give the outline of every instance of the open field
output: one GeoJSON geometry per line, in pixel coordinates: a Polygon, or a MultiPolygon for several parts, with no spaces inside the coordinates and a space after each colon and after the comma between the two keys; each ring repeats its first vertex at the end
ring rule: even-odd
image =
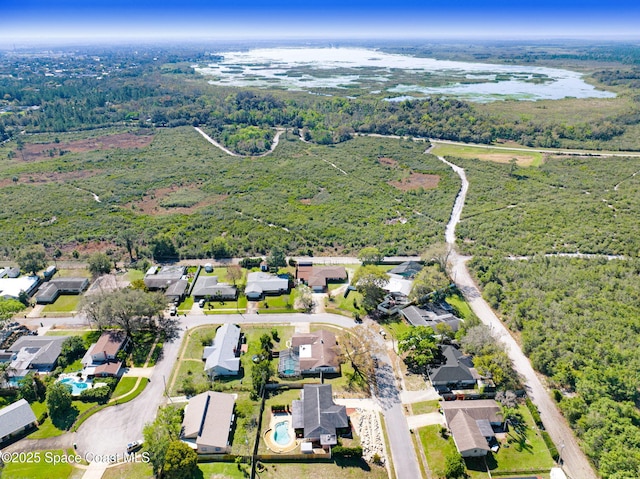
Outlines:
{"type": "Polygon", "coordinates": [[[524,167],[533,166],[539,166],[544,160],[544,154],[537,152],[529,152],[517,150],[511,150],[484,148],[469,146],[453,145],[442,143],[436,143],[431,151],[432,154],[452,158],[457,158],[476,159],[501,163],[510,163],[515,157],[518,166],[524,167]]]}

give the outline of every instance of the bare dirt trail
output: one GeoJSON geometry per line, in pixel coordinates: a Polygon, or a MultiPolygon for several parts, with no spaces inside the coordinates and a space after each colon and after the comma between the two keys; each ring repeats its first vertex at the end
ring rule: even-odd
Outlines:
{"type": "Polygon", "coordinates": [[[539,409],[541,417],[546,429],[556,445],[563,461],[563,469],[571,479],[596,479],[597,476],[585,455],[579,447],[575,435],[557,408],[549,393],[516,342],[482,296],[466,265],[467,257],[461,256],[455,249],[455,229],[461,215],[469,185],[463,169],[449,162],[442,157],[437,157],[451,167],[461,178],[462,186],[454,205],[450,220],[445,231],[446,242],[451,249],[450,259],[454,281],[475,313],[483,323],[490,327],[493,335],[504,345],[516,370],[524,379],[528,396],[539,409]]]}
{"type": "Polygon", "coordinates": [[[279,144],[279,139],[281,135],[285,130],[281,128],[276,128],[276,133],[272,142],[271,146],[269,150],[261,154],[257,155],[241,155],[230,150],[225,147],[205,133],[202,129],[198,127],[193,128],[204,137],[208,142],[212,144],[218,148],[222,151],[231,156],[238,157],[253,157],[257,158],[266,156],[272,153],[279,144]]]}

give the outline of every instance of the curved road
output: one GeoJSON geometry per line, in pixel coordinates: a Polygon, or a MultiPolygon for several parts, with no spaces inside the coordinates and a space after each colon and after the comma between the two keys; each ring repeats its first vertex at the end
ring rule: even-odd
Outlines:
{"type": "Polygon", "coordinates": [[[576,438],[528,360],[517,343],[483,298],[466,265],[468,258],[459,255],[455,249],[455,229],[461,214],[469,185],[464,170],[439,156],[438,158],[449,166],[460,176],[462,183],[461,189],[455,202],[451,217],[445,231],[445,239],[451,250],[450,258],[454,281],[475,313],[483,323],[490,327],[493,335],[503,344],[518,373],[525,379],[528,396],[539,409],[541,417],[546,429],[557,446],[563,460],[565,474],[574,479],[596,479],[597,477],[591,465],[578,445],[576,438]]]}
{"type": "MultiPolygon", "coordinates": [[[[311,315],[295,313],[266,315],[250,314],[210,315],[192,314],[180,318],[179,337],[171,343],[165,343],[162,359],[156,364],[148,385],[140,396],[126,404],[109,407],[92,416],[76,432],[45,440],[23,440],[9,447],[6,451],[20,451],[50,448],[71,447],[73,443],[77,443],[79,455],[89,454],[95,455],[98,462],[105,462],[104,457],[117,454],[121,458],[125,451],[127,443],[141,438],[144,425],[154,420],[158,407],[166,403],[165,381],[169,382],[186,330],[200,325],[230,322],[240,324],[266,324],[324,323],[348,329],[355,325],[353,320],[342,316],[324,313],[311,315]]],[[[390,450],[397,479],[415,479],[421,476],[417,458],[390,360],[385,348],[379,355],[379,368],[376,374],[378,385],[377,399],[381,406],[390,442],[390,450]]],[[[45,326],[60,325],[78,326],[87,325],[86,320],[80,316],[62,318],[41,318],[24,321],[41,323],[45,326]]],[[[384,346],[381,336],[376,339],[384,346]]]]}

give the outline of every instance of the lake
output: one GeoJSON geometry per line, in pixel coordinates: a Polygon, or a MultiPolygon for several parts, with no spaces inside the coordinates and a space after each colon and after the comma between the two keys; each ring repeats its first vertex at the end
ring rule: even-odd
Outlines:
{"type": "Polygon", "coordinates": [[[437,95],[445,95],[476,102],[486,102],[510,99],[530,101],[569,98],[613,98],[615,93],[597,89],[584,81],[582,74],[568,70],[544,67],[458,62],[386,53],[377,50],[360,48],[263,48],[244,51],[220,52],[217,61],[204,65],[193,65],[198,73],[212,77],[209,83],[217,85],[282,89],[345,96],[367,94],[383,95],[386,100],[393,101],[437,95]]]}

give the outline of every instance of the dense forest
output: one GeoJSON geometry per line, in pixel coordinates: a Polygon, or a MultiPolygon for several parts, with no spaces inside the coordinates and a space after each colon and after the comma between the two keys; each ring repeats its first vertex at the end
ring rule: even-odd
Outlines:
{"type": "Polygon", "coordinates": [[[484,289],[484,296],[501,315],[513,330],[519,332],[523,350],[530,358],[533,366],[548,377],[551,386],[561,391],[555,396],[563,412],[583,443],[585,452],[593,461],[604,478],[632,478],[640,472],[640,413],[636,407],[640,398],[640,342],[640,260],[629,258],[623,260],[583,259],[537,256],[527,261],[477,257],[470,263],[484,289]]]}

